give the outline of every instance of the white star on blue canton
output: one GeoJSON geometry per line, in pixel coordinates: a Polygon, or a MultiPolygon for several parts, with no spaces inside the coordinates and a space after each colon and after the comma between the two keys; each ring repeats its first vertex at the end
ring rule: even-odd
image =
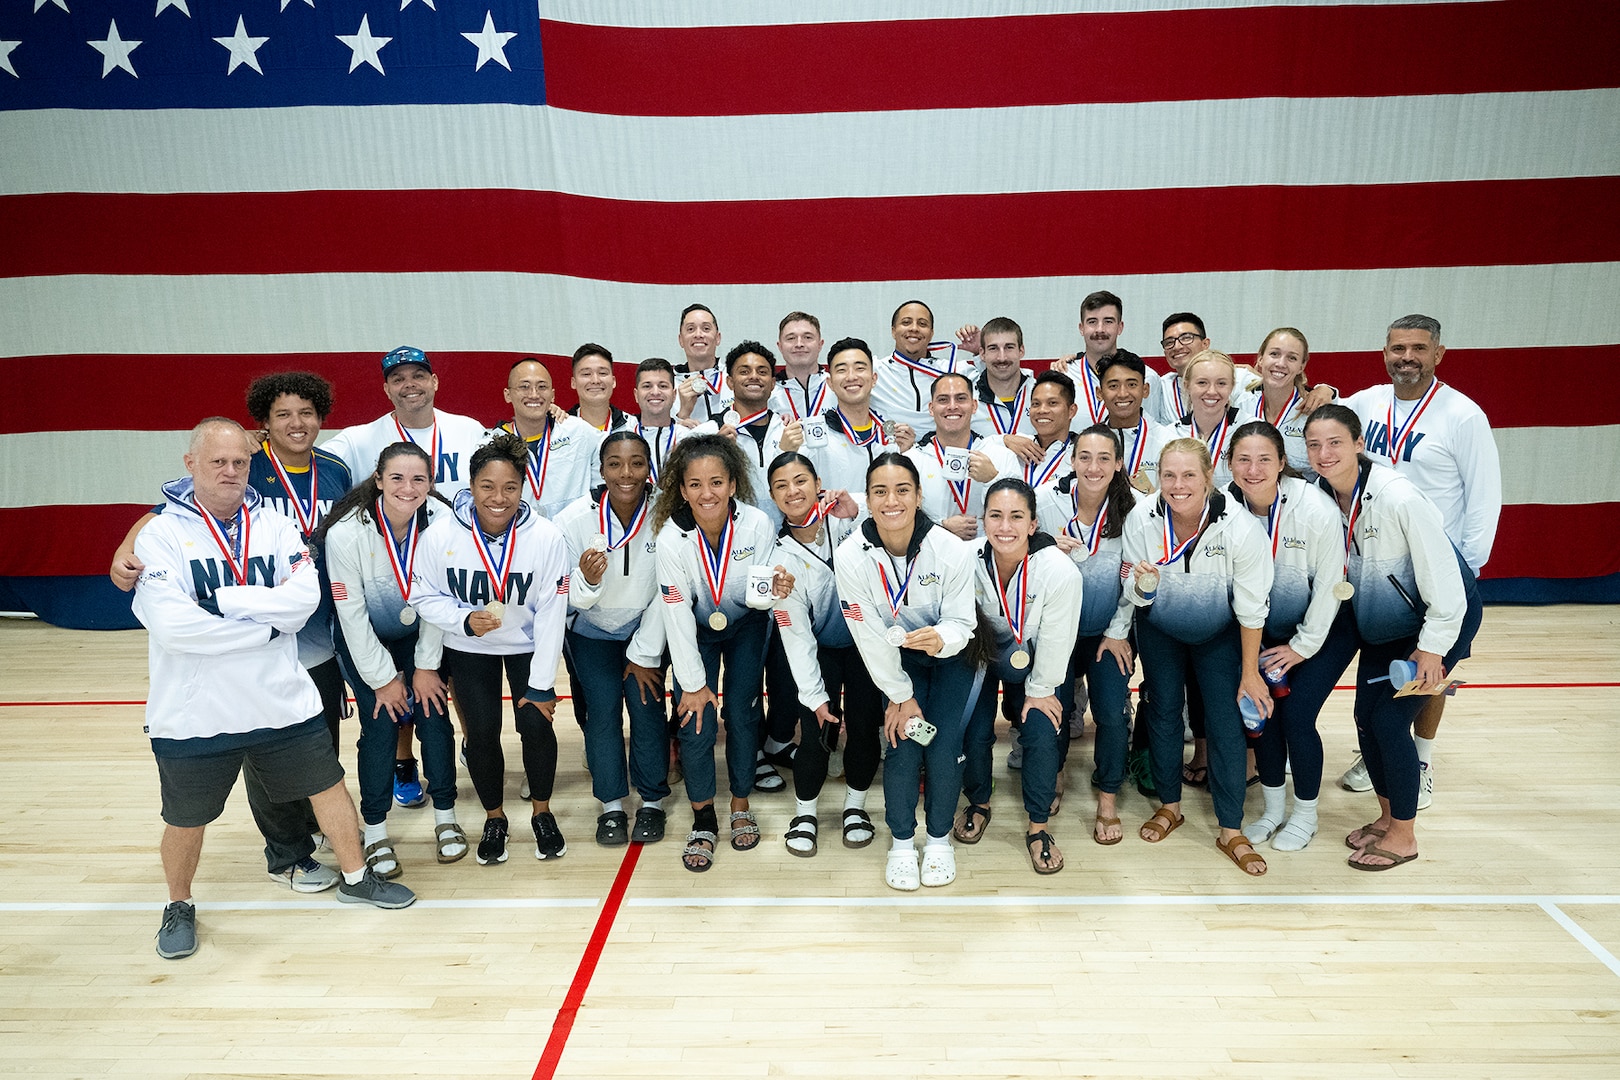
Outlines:
{"type": "Polygon", "coordinates": [[[392,41],[392,37],[374,37],[369,30],[369,16],[363,15],[360,26],[355,35],[336,35],[337,38],[352,50],[352,55],[349,72],[353,73],[362,63],[368,64],[381,74],[386,74],[378,54],[380,49],[392,41]]]}
{"type": "Polygon", "coordinates": [[[498,32],[494,26],[491,11],[486,10],[486,18],[482,30],[476,33],[463,32],[461,36],[478,47],[478,54],[475,66],[475,72],[483,67],[485,63],[493,61],[510,71],[511,66],[504,53],[504,45],[517,36],[516,32],[498,32]]]}
{"type": "Polygon", "coordinates": [[[234,36],[230,37],[214,37],[216,42],[229,50],[230,55],[227,75],[231,74],[240,66],[245,64],[262,75],[263,72],[256,57],[256,50],[268,41],[268,37],[254,37],[247,35],[243,18],[240,14],[234,36]]]}
{"type": "Polygon", "coordinates": [[[138,77],[129,56],[143,42],[139,41],[127,41],[120,39],[115,19],[111,21],[107,38],[101,41],[87,41],[87,43],[103,54],[103,68],[102,77],[106,78],[114,69],[122,68],[134,77],[138,77]]]}
{"type": "Polygon", "coordinates": [[[19,77],[10,60],[10,54],[22,42],[0,40],[0,68],[15,77],[19,77]]]}
{"type": "Polygon", "coordinates": [[[190,18],[191,14],[186,0],[157,0],[156,5],[155,17],[162,14],[165,9],[169,7],[175,7],[190,18]]]}
{"type": "MultiPolygon", "coordinates": [[[[292,0],[280,0],[280,10],[284,12],[292,0]]],[[[314,0],[304,0],[305,3],[312,8],[314,8],[315,4],[314,0]]]]}
{"type": "MultiPolygon", "coordinates": [[[[400,9],[402,11],[406,9],[413,0],[401,0],[400,9]]],[[[434,0],[421,0],[428,7],[436,11],[434,0]]]]}
{"type": "Polygon", "coordinates": [[[35,0],[34,7],[34,12],[38,13],[47,2],[54,4],[65,12],[69,11],[66,0],[35,0]]]}

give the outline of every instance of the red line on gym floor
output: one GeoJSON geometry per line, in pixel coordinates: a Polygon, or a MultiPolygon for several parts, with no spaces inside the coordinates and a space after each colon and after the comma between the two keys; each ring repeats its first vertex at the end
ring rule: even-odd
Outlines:
{"type": "Polygon", "coordinates": [[[629,846],[604,904],[568,991],[555,1019],[548,1041],[533,1074],[533,1080],[553,1080],[569,1036],[600,957],[644,845],[634,842],[629,846]]]}
{"type": "MultiPolygon", "coordinates": [[[[1620,681],[1520,683],[1496,683],[1474,682],[1464,680],[1461,684],[1461,689],[1563,689],[1586,688],[1620,688],[1620,681]]],[[[143,706],[147,703],[143,700],[121,701],[0,701],[0,708],[11,707],[128,706],[143,706]]],[[[1335,690],[1353,690],[1354,686],[1350,684],[1336,685],[1335,690]]],[[[558,701],[570,700],[568,695],[558,695],[558,701]]],[[[509,701],[509,697],[502,699],[509,701]]]]}

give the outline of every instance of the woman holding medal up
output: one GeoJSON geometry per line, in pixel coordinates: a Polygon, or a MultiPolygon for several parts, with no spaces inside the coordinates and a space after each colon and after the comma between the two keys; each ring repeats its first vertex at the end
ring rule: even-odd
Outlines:
{"type": "Polygon", "coordinates": [[[921,510],[920,475],[914,463],[902,454],[886,452],[875,458],[866,475],[867,520],[837,547],[835,575],[844,618],[876,687],[885,695],[884,737],[889,748],[883,769],[886,819],[893,839],[884,876],[889,887],[905,891],[948,884],[955,879],[955,859],[950,840],[961,778],[960,755],[966,720],[972,710],[980,674],[970,653],[978,621],[974,592],[974,548],[936,525],[921,510]],[[919,787],[925,759],[927,764],[926,817],[927,841],[920,866],[914,840],[919,787]]]}
{"type": "Polygon", "coordinates": [[[748,458],[732,438],[703,434],[680,441],[662,470],[652,524],[657,546],[657,578],[662,596],[663,621],[676,684],[676,711],[681,762],[694,821],[682,853],[685,868],[703,873],[713,865],[718,837],[714,745],[723,713],[730,793],[730,844],[735,851],[751,850],[759,844],[760,829],[749,807],[759,741],[763,671],[771,621],[765,611],[793,589],[793,577],[781,566],[768,563],[774,553],[775,533],[766,514],[754,507],[748,458]],[[725,701],[722,711],[718,696],[723,684],[725,701]]]}
{"type": "Polygon", "coordinates": [[[1330,404],[1313,411],[1305,427],[1306,444],[1322,490],[1336,500],[1344,532],[1343,578],[1334,588],[1354,624],[1360,650],[1354,711],[1360,748],[1379,801],[1381,816],[1346,836],[1353,869],[1381,872],[1414,860],[1418,855],[1414,827],[1421,774],[1411,726],[1428,698],[1460,661],[1467,658],[1481,619],[1480,599],[1472,571],[1448,538],[1439,510],[1404,475],[1367,459],[1359,417],[1348,407],[1330,404]],[[1417,682],[1419,692],[1402,698],[1394,694],[1409,682],[1417,682]],[[1397,676],[1396,660],[1410,665],[1397,676]]]}
{"type": "Polygon", "coordinates": [[[855,645],[841,610],[834,571],[837,546],[857,529],[857,506],[846,492],[823,492],[813,464],[806,456],[789,451],[776,457],[769,468],[770,492],[785,520],[775,543],[774,559],[793,573],[794,589],[776,604],[773,616],[797,687],[801,736],[793,764],[796,810],[784,839],[791,855],[813,857],[818,851],[817,801],[828,775],[829,756],[840,726],[847,729],[844,778],[846,785],[841,821],[843,846],[857,849],[871,844],[876,831],[864,806],[879,763],[879,731],[883,720],[880,697],[855,645]]]}
{"type": "Polygon", "coordinates": [[[1258,665],[1273,575],[1266,537],[1251,515],[1214,488],[1212,463],[1203,439],[1178,438],[1165,446],[1159,459],[1160,498],[1140,502],[1126,521],[1122,554],[1129,569],[1124,593],[1131,603],[1147,611],[1135,622],[1148,696],[1150,753],[1156,790],[1163,804],[1138,831],[1149,843],[1159,843],[1185,821],[1180,809],[1182,730],[1180,707],[1193,673],[1204,704],[1208,730],[1210,787],[1219,828],[1218,849],[1250,876],[1265,874],[1266,863],[1240,831],[1246,785],[1244,721],[1240,718],[1239,699],[1246,697],[1260,718],[1271,714],[1271,697],[1258,665]]]}
{"type": "Polygon", "coordinates": [[[980,611],[994,631],[995,653],[968,724],[965,739],[964,793],[969,801],[953,832],[957,840],[972,844],[981,840],[990,817],[991,753],[996,706],[995,684],[1024,688],[1019,743],[1023,750],[1021,778],[1026,815],[1025,842],[1034,872],[1045,876],[1062,870],[1065,859],[1045,827],[1056,798],[1061,742],[1067,742],[1067,718],[1074,708],[1072,658],[1082,606],[1081,573],[1047,533],[1038,531],[1036,494],[1024,481],[1006,477],[991,484],[985,498],[984,539],[976,560],[976,592],[980,611]]]}
{"type": "Polygon", "coordinates": [[[453,732],[446,713],[447,694],[439,673],[443,636],[437,628],[420,620],[412,603],[418,586],[412,581],[420,537],[433,520],[448,516],[447,502],[433,491],[433,462],[415,443],[400,442],[384,448],[374,471],[335,504],[317,531],[314,542],[323,544],[337,617],[334,645],[347,682],[354,688],[360,723],[357,763],[365,861],[379,879],[397,878],[403,871],[387,831],[387,816],[392,802],[397,724],[414,720],[421,744],[429,797],[432,801],[438,862],[456,862],[468,852],[468,841],[455,816],[456,776],[453,732]]]}
{"type": "MultiPolygon", "coordinates": [[[[1124,712],[1135,661],[1129,638],[1134,609],[1124,598],[1120,573],[1124,524],[1139,499],[1124,466],[1119,432],[1103,423],[1084,429],[1074,440],[1071,476],[1037,491],[1039,526],[1078,567],[1084,583],[1074,658],[1075,671],[1084,675],[1095,732],[1095,783],[1099,791],[1093,831],[1094,842],[1106,846],[1118,844],[1124,833],[1117,811],[1117,795],[1125,780],[1128,728],[1124,712]]],[[[1060,739],[1059,777],[1066,762],[1068,741],[1060,739]]]]}
{"type": "Polygon", "coordinates": [[[1338,619],[1340,604],[1331,591],[1342,579],[1342,534],[1332,501],[1312,484],[1295,475],[1288,463],[1286,442],[1279,429],[1264,421],[1250,421],[1236,428],[1229,453],[1234,480],[1228,491],[1235,503],[1246,507],[1265,531],[1274,571],[1259,664],[1275,698],[1273,715],[1252,741],[1264,795],[1264,813],[1242,831],[1256,845],[1269,838],[1276,851],[1302,850],[1317,832],[1317,805],[1323,766],[1323,747],[1316,727],[1317,715],[1357,649],[1352,622],[1338,619]],[[1291,769],[1295,796],[1293,812],[1285,817],[1286,774],[1291,769]]]}
{"type": "Polygon", "coordinates": [[[583,693],[587,755],[593,793],[603,806],[597,821],[596,842],[605,847],[662,840],[665,823],[663,800],[670,792],[667,776],[669,762],[663,672],[664,631],[651,526],[650,446],[635,430],[619,430],[608,435],[598,449],[602,486],[563,509],[555,522],[565,535],[569,567],[568,602],[572,619],[564,639],[575,670],[590,676],[579,681],[583,693]],[[624,804],[632,782],[642,800],[632,828],[624,804]],[[623,731],[626,708],[631,719],[628,759],[623,731]]]}
{"type": "Polygon", "coordinates": [[[554,524],[535,513],[522,497],[529,452],[521,436],[500,433],[475,451],[469,464],[469,490],[457,494],[453,514],[444,515],[422,534],[412,600],[419,613],[444,634],[444,668],[450,675],[465,721],[467,766],[487,818],[475,857],[482,866],[506,861],[509,826],[503,807],[505,761],[500,741],[503,712],[501,682],[503,668],[511,690],[526,779],[531,789],[536,859],[560,858],[567,846],[549,806],[557,764],[557,743],[552,724],[556,703],[554,680],[562,652],[568,570],[563,536],[554,524]]]}

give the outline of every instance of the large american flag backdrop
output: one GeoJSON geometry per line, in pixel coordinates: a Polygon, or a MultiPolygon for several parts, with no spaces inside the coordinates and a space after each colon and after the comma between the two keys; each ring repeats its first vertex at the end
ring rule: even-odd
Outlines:
{"type": "Polygon", "coordinates": [[[1250,355],[1271,326],[1301,326],[1314,347],[1310,376],[1352,390],[1384,378],[1378,352],[1389,319],[1416,310],[1441,318],[1450,350],[1440,373],[1486,408],[1503,452],[1506,511],[1487,574],[1500,598],[1615,597],[1620,561],[1620,400],[1609,377],[1620,360],[1620,70],[1613,0],[1329,4],[1315,0],[1126,0],[1092,3],[718,0],[133,0],[0,0],[0,344],[8,374],[0,404],[0,601],[70,625],[128,625],[103,575],[113,545],[180,464],[184,431],[207,413],[245,417],[241,392],[253,375],[294,366],[321,370],[338,386],[332,428],[383,412],[377,356],[403,342],[435,354],[443,407],[497,421],[506,366],[521,354],[564,356],[586,339],[605,343],[623,360],[674,354],[677,311],[695,299],[715,309],[727,342],[774,339],[779,316],[795,308],[818,313],[828,340],[849,333],[886,343],[888,312],[912,295],[929,300],[943,329],[1005,313],[1023,323],[1032,357],[1072,351],[1080,296],[1107,287],[1126,299],[1124,345],[1156,358],[1159,319],[1182,308],[1202,313],[1217,346],[1250,355]]]}

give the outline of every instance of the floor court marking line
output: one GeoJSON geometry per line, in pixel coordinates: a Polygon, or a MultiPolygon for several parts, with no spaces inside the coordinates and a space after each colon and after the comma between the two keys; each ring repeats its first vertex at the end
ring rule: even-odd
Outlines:
{"type": "Polygon", "coordinates": [[[1620,977],[1620,961],[1588,932],[1581,927],[1556,904],[1549,901],[1544,901],[1537,905],[1582,945],[1601,963],[1613,973],[1620,977]]]}
{"type": "Polygon", "coordinates": [[[575,974],[553,1024],[548,1040],[533,1074],[533,1080],[551,1080],[555,1075],[574,1023],[634,872],[644,845],[638,843],[629,845],[587,944],[575,974]]]}
{"type": "MultiPolygon", "coordinates": [[[[1393,894],[1385,895],[1283,894],[1188,896],[1122,895],[1099,896],[861,897],[654,897],[623,900],[623,885],[629,881],[623,864],[606,901],[582,898],[420,899],[413,908],[448,910],[474,909],[503,910],[584,908],[607,903],[615,914],[619,907],[658,909],[690,907],[1084,907],[1139,906],[1180,907],[1242,906],[1375,906],[1414,905],[1436,907],[1507,906],[1538,906],[1559,919],[1558,905],[1620,905],[1620,895],[1565,895],[1393,894]]],[[[161,912],[163,901],[134,902],[0,902],[0,913],[161,912]]],[[[311,900],[198,902],[199,911],[335,910],[336,900],[311,900]]],[[[597,930],[605,935],[612,923],[598,920],[597,930]]]]}
{"type": "MultiPolygon", "coordinates": [[[[1503,683],[1471,682],[1465,681],[1459,684],[1462,689],[1477,690],[1522,689],[1546,690],[1552,689],[1620,688],[1620,681],[1560,682],[1525,682],[1503,683]]],[[[95,701],[0,701],[0,708],[21,707],[128,706],[144,706],[148,703],[143,700],[99,700],[95,701]]],[[[1336,691],[1350,691],[1356,689],[1353,684],[1335,685],[1336,691]]],[[[571,701],[570,695],[558,695],[557,701],[571,701]]],[[[511,697],[504,697],[502,701],[511,702],[511,697]]]]}

